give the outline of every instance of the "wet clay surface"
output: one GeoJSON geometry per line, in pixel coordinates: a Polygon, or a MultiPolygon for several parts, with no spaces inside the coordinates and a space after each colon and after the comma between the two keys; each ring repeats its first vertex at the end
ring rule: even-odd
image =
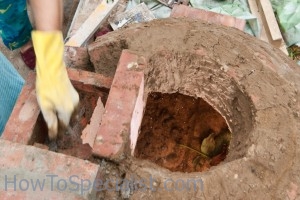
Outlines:
{"type": "MultiPolygon", "coordinates": [[[[121,53],[124,48],[137,52],[148,59],[148,65],[145,71],[145,91],[150,93],[154,92],[167,93],[179,93],[196,98],[201,97],[220,113],[226,121],[232,133],[232,138],[226,159],[218,165],[211,167],[208,171],[188,173],[182,173],[172,172],[144,159],[137,159],[129,157],[124,162],[118,163],[118,168],[127,175],[134,174],[139,178],[145,178],[149,180],[150,174],[156,181],[156,188],[162,190],[148,190],[144,192],[130,191],[130,199],[261,199],[299,199],[300,177],[300,152],[299,137],[300,97],[298,93],[300,86],[300,70],[298,66],[279,50],[242,32],[235,29],[206,23],[200,21],[183,19],[156,20],[143,24],[135,24],[121,30],[112,32],[98,38],[93,44],[89,45],[89,54],[96,72],[113,76],[116,67],[121,53]],[[192,178],[202,178],[205,189],[173,191],[164,191],[164,181],[170,178],[174,180],[186,180],[192,178]]],[[[165,150],[161,150],[158,159],[164,157],[172,146],[168,146],[165,150]]],[[[115,192],[116,198],[122,198],[121,193],[115,192]]],[[[185,137],[174,134],[178,138],[186,141],[185,137]]],[[[112,197],[107,193],[103,192],[105,197],[112,197]]],[[[177,169],[173,163],[169,168],[177,169]]],[[[185,130],[192,129],[184,125],[185,130]]],[[[151,153],[151,150],[145,149],[145,151],[151,153]]],[[[198,144],[192,147],[197,148],[198,144]]]]}
{"type": "Polygon", "coordinates": [[[190,172],[197,171],[205,171],[211,166],[216,165],[220,162],[225,159],[228,146],[213,155],[206,157],[186,147],[189,147],[201,152],[200,148],[203,140],[213,133],[219,134],[229,129],[223,117],[205,101],[200,98],[195,98],[176,93],[172,94],[150,93],[147,100],[146,110],[143,119],[135,153],[136,158],[145,159],[153,162],[172,171],[190,172]]]}

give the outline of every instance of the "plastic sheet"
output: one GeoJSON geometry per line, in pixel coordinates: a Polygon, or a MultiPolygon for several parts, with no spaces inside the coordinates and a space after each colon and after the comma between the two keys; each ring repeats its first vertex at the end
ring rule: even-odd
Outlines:
{"type": "Polygon", "coordinates": [[[0,132],[0,136],[1,136],[4,129],[6,123],[12,111],[16,101],[20,93],[25,81],[24,80],[19,74],[18,72],[2,53],[0,51],[0,75],[1,73],[0,82],[0,132]]]}

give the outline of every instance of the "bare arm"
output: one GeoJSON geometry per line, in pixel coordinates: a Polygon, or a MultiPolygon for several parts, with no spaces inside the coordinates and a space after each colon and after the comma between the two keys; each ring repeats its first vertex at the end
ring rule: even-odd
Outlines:
{"type": "Polygon", "coordinates": [[[32,38],[34,49],[36,56],[36,95],[44,118],[48,127],[48,135],[50,140],[55,141],[58,135],[62,136],[66,128],[69,124],[71,116],[79,103],[79,95],[71,83],[68,76],[65,64],[63,60],[64,52],[64,45],[62,31],[63,7],[63,0],[30,0],[30,4],[33,12],[33,17],[36,26],[36,30],[32,31],[32,38]]]}
{"type": "Polygon", "coordinates": [[[32,8],[34,23],[35,21],[36,30],[43,31],[55,31],[62,30],[63,10],[63,1],[61,0],[29,0],[31,8],[32,8]]]}

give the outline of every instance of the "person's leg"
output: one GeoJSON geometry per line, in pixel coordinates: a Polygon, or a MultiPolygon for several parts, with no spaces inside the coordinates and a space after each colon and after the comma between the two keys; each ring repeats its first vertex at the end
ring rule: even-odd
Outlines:
{"type": "Polygon", "coordinates": [[[14,107],[16,101],[19,95],[24,84],[24,81],[17,71],[1,52],[0,53],[0,75],[1,73],[0,80],[0,95],[1,93],[0,102],[0,136],[1,136],[8,119],[14,107]]]}
{"type": "Polygon", "coordinates": [[[0,32],[3,42],[7,48],[11,50],[20,49],[20,53],[23,60],[26,65],[31,69],[35,69],[35,55],[34,50],[32,44],[31,37],[32,25],[31,25],[27,11],[27,4],[26,0],[0,0],[0,32]]]}
{"type": "Polygon", "coordinates": [[[32,26],[29,19],[27,11],[27,5],[26,0],[0,0],[0,31],[3,42],[8,49],[13,50],[19,48],[23,46],[30,41],[31,37],[32,26]]]}

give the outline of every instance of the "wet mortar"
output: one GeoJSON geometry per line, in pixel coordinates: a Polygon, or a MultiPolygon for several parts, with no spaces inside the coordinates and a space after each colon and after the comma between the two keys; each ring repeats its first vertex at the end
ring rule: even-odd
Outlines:
{"type": "Polygon", "coordinates": [[[195,151],[201,151],[200,147],[206,137],[213,133],[220,135],[229,131],[226,122],[222,116],[211,106],[207,102],[200,98],[196,98],[176,93],[170,94],[154,93],[148,95],[145,113],[143,117],[140,134],[137,142],[137,146],[135,152],[135,157],[148,160],[172,171],[188,172],[203,171],[208,170],[211,166],[215,166],[225,159],[228,149],[228,143],[222,142],[222,147],[215,152],[205,156],[195,151]]]}

